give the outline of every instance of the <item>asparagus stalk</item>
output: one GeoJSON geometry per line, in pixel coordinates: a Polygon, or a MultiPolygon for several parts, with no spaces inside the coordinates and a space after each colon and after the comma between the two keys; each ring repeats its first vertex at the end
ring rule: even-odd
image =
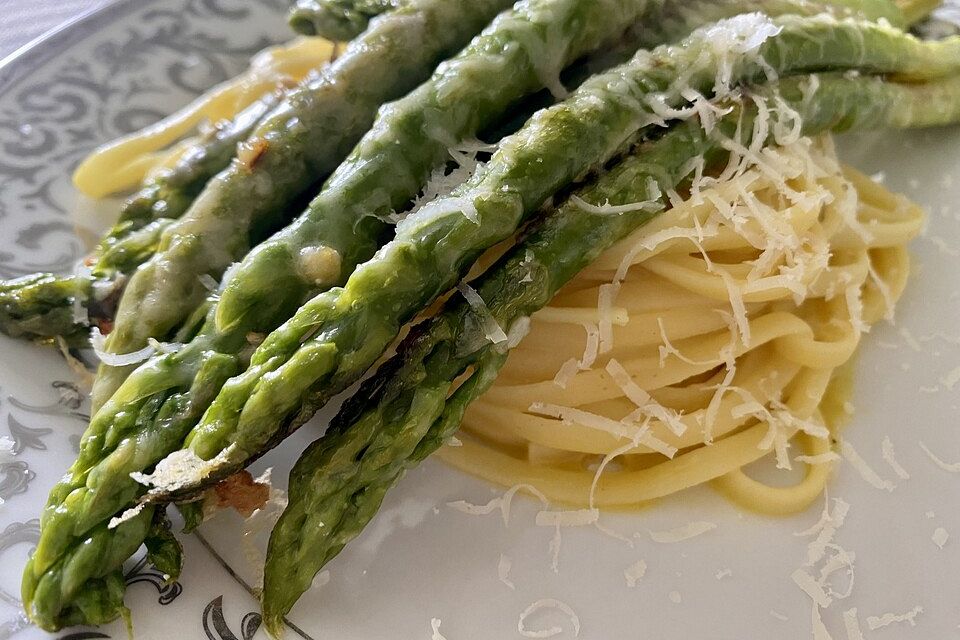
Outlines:
{"type": "Polygon", "coordinates": [[[756,15],[732,19],[698,31],[679,45],[640,52],[631,62],[587,81],[568,101],[536,114],[522,131],[504,141],[489,163],[449,197],[435,201],[399,225],[394,240],[380,249],[374,258],[360,266],[343,286],[314,297],[255,351],[247,371],[229,381],[186,440],[186,449],[205,462],[202,477],[158,486],[147,495],[148,500],[180,499],[232,473],[283,439],[329,399],[355,381],[378,359],[406,322],[443,292],[451,288],[483,250],[508,237],[556,191],[610,159],[667,109],[683,104],[674,81],[682,76],[685,88],[708,94],[716,83],[724,91],[725,80],[757,82],[773,71],[780,76],[815,71],[848,70],[891,74],[916,81],[960,71],[960,39],[925,43],[888,26],[859,21],[787,16],[773,21],[756,15]],[[741,39],[769,35],[754,52],[730,41],[737,28],[741,39]]]}
{"type": "Polygon", "coordinates": [[[400,0],[299,0],[291,10],[288,21],[292,29],[298,33],[309,36],[318,35],[334,41],[349,41],[364,31],[371,19],[399,6],[400,0]]]}
{"type": "MultiPolygon", "coordinates": [[[[267,627],[276,635],[282,619],[324,565],[371,520],[388,488],[408,469],[426,458],[457,430],[467,406],[490,386],[506,360],[508,345],[491,343],[484,333],[482,312],[458,299],[425,324],[414,328],[395,356],[347,402],[324,435],[306,450],[290,473],[289,504],[272,532],[267,557],[262,604],[267,627]]],[[[598,215],[584,211],[569,200],[545,218],[532,233],[483,276],[477,288],[490,314],[505,329],[546,305],[559,289],[604,251],[658,214],[666,205],[662,197],[656,209],[642,209],[617,215],[598,215]]],[[[824,76],[811,100],[805,99],[800,79],[791,78],[780,84],[780,95],[803,117],[803,133],[810,135],[829,130],[938,125],[960,121],[960,76],[929,84],[899,85],[868,77],[824,76]]],[[[749,141],[754,107],[749,107],[722,120],[713,134],[705,134],[696,119],[677,126],[658,140],[642,144],[635,153],[578,193],[584,201],[619,205],[649,200],[651,179],[664,194],[687,180],[688,161],[701,155],[710,167],[726,160],[721,138],[733,136],[738,128],[749,141]]]]}
{"type": "MultiPolygon", "coordinates": [[[[463,4],[449,0],[415,0],[383,17],[349,46],[342,57],[296,88],[254,131],[232,164],[210,183],[184,216],[163,232],[158,253],[138,269],[128,283],[106,345],[108,352],[127,353],[144,347],[150,337],[165,339],[203,302],[208,292],[199,277],[205,274],[218,280],[228,266],[288,218],[295,200],[340,163],[373,122],[377,108],[385,102],[400,97],[428,77],[439,61],[463,46],[506,5],[510,0],[476,0],[463,4]]],[[[101,366],[92,399],[96,410],[116,389],[132,368],[101,366]]]]}
{"type": "MultiPolygon", "coordinates": [[[[641,15],[645,2],[634,0],[533,0],[502,16],[460,55],[441,67],[431,81],[382,112],[382,116],[296,225],[260,247],[239,269],[228,287],[223,300],[213,306],[199,335],[177,353],[158,356],[139,368],[95,415],[82,444],[80,456],[68,475],[53,490],[44,520],[44,533],[30,569],[41,573],[89,530],[124,507],[143,490],[128,474],[146,469],[181,445],[183,436],[195,424],[227,378],[241,368],[249,333],[271,330],[292,314],[311,290],[342,280],[356,263],[372,255],[387,224],[377,219],[413,199],[435,168],[445,166],[449,145],[474,137],[481,128],[496,123],[514,101],[543,87],[542,69],[535,64],[544,49],[555,54],[557,69],[618,36],[641,15]],[[247,307],[252,310],[220,332],[212,319],[227,303],[245,296],[260,301],[247,307]],[[302,238],[317,235],[325,240],[324,253],[308,252],[308,270],[303,265],[302,238]],[[337,267],[322,280],[318,275],[317,258],[331,258],[337,267]],[[299,275],[305,271],[313,273],[308,282],[299,275]]],[[[55,614],[32,614],[35,618],[54,619],[55,614]]]]}
{"type": "Polygon", "coordinates": [[[60,336],[79,347],[86,338],[91,324],[107,329],[112,321],[117,299],[127,276],[154,253],[164,229],[183,214],[209,180],[228,165],[235,152],[237,144],[245,140],[258,124],[280,101],[282,94],[279,90],[266,95],[243,110],[231,121],[218,124],[187,151],[172,167],[156,173],[145,181],[140,190],[125,202],[118,220],[86,260],[88,271],[68,276],[41,273],[0,283],[0,331],[13,337],[24,337],[44,341],[60,336]],[[85,310],[89,319],[86,323],[78,317],[77,309],[85,310]]]}
{"type": "Polygon", "coordinates": [[[839,18],[844,17],[860,18],[873,21],[884,20],[899,28],[906,28],[921,16],[915,16],[913,21],[908,21],[900,7],[892,0],[833,0],[825,7],[823,2],[806,0],[688,0],[684,2],[662,2],[653,7],[649,16],[649,24],[638,33],[639,44],[647,49],[664,42],[670,42],[683,37],[698,26],[748,12],[759,11],[772,16],[790,14],[812,17],[827,12],[839,18]]]}
{"type": "Polygon", "coordinates": [[[147,508],[135,517],[120,524],[113,530],[109,530],[106,523],[87,533],[76,554],[69,558],[61,558],[42,574],[25,573],[21,589],[24,597],[54,603],[60,613],[58,624],[65,626],[83,624],[104,624],[127,612],[123,602],[124,585],[122,563],[136,551],[150,532],[153,508],[147,508]],[[83,580],[72,580],[71,575],[84,575],[83,580]]]}

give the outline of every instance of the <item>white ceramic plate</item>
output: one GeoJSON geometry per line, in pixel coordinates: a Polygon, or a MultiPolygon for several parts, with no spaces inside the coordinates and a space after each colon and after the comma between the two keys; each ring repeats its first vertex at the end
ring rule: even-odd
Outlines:
{"type": "MultiPolygon", "coordinates": [[[[805,563],[807,539],[793,535],[818,520],[819,506],[800,516],[777,520],[739,512],[708,489],[689,491],[640,514],[603,516],[603,524],[633,538],[632,547],[589,528],[564,530],[558,572],[552,570],[548,545],[555,531],[534,526],[537,503],[516,499],[508,527],[498,513],[472,517],[446,506],[457,499],[483,504],[501,492],[430,460],[399,483],[372,524],[328,568],[290,616],[297,636],[343,640],[430,639],[432,618],[441,620],[440,633],[450,640],[519,638],[518,617],[532,602],[550,597],[568,604],[579,617],[581,638],[611,640],[644,638],[737,640],[811,637],[811,604],[789,576],[805,563]],[[677,545],[654,543],[647,533],[699,520],[717,523],[717,529],[677,545]],[[648,572],[633,589],[627,586],[623,569],[644,559],[648,572]],[[501,556],[510,559],[509,587],[497,577],[501,556]]],[[[899,307],[896,326],[877,326],[869,335],[860,358],[849,440],[879,473],[897,484],[892,493],[875,489],[845,464],[830,486],[830,497],[843,497],[852,509],[836,540],[856,555],[856,581],[849,597],[836,602],[822,615],[834,638],[846,638],[841,613],[855,607],[867,638],[954,638],[960,619],[960,477],[938,468],[918,447],[921,440],[948,461],[960,460],[960,441],[957,437],[960,351],[960,294],[956,274],[960,258],[960,132],[959,128],[904,134],[865,135],[843,140],[844,155],[865,172],[884,172],[888,184],[924,204],[930,213],[929,232],[914,244],[915,275],[899,307]],[[911,479],[899,481],[880,456],[880,441],[888,435],[911,479]],[[909,611],[924,608],[914,619],[870,632],[868,617],[909,611]],[[952,535],[941,550],[930,538],[939,526],[952,535]]],[[[67,177],[80,158],[99,143],[146,124],[179,107],[204,88],[243,68],[253,50],[288,37],[282,16],[288,0],[122,0],[7,59],[0,67],[0,277],[43,270],[66,271],[82,251],[68,216],[74,198],[67,177]]],[[[71,461],[85,422],[85,407],[62,360],[51,350],[0,338],[0,434],[16,441],[16,453],[0,462],[0,640],[49,637],[24,623],[17,598],[21,568],[38,534],[38,516],[50,487],[71,461]]],[[[128,598],[137,638],[234,640],[263,637],[256,602],[245,586],[255,582],[254,569],[245,557],[237,518],[225,513],[186,540],[187,564],[180,583],[166,588],[150,568],[130,566],[128,598]]],[[[319,419],[262,462],[282,484],[298,450],[323,429],[319,419]]],[[[526,622],[532,631],[560,627],[557,638],[575,637],[566,614],[540,612],[526,622]]],[[[68,629],[57,638],[126,638],[125,630],[117,624],[95,630],[68,629]]]]}

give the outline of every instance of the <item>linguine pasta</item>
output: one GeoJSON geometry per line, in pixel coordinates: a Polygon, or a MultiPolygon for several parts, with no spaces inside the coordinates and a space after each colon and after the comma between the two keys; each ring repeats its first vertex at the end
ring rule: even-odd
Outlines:
{"type": "Polygon", "coordinates": [[[559,503],[617,509],[632,508],[707,481],[737,503],[768,514],[801,511],[822,493],[836,454],[831,451],[845,409],[846,371],[868,326],[891,314],[910,271],[905,245],[920,232],[924,218],[920,209],[854,170],[840,165],[828,137],[765,150],[764,163],[697,187],[684,201],[674,194],[672,207],[582,271],[533,321],[529,335],[513,352],[494,386],[467,410],[458,445],[444,447],[439,454],[452,465],[502,485],[530,484],[559,503]],[[770,454],[780,468],[804,467],[803,479],[789,486],[770,486],[749,476],[744,467],[770,454]]]}

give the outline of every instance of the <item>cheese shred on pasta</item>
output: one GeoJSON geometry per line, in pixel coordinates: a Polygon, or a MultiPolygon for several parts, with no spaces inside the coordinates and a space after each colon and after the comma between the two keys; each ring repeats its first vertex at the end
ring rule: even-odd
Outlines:
{"type": "Polygon", "coordinates": [[[630,508],[708,482],[738,504],[766,513],[790,513],[804,509],[822,493],[836,455],[830,442],[836,441],[845,372],[864,332],[891,312],[907,281],[909,261],[905,246],[923,228],[922,210],[838,161],[829,136],[815,139],[801,138],[763,150],[763,163],[698,185],[689,196],[604,254],[557,295],[550,307],[532,317],[530,333],[512,353],[496,384],[467,410],[457,448],[444,447],[439,455],[456,467],[505,486],[532,485],[554,502],[592,508],[630,508]],[[769,455],[780,468],[803,467],[803,479],[791,486],[769,486],[749,476],[742,468],[769,455]],[[593,316],[604,329],[603,350],[584,333],[584,318],[593,316]]]}

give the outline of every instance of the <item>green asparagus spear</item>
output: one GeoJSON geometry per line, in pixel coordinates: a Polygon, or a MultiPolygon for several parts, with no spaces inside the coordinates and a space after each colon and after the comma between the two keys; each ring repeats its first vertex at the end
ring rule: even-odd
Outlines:
{"type": "MultiPolygon", "coordinates": [[[[89,328],[81,319],[82,313],[75,312],[74,300],[92,300],[93,278],[78,276],[59,276],[48,273],[40,273],[0,282],[0,332],[15,338],[28,338],[39,342],[52,341],[58,336],[64,338],[70,346],[82,346],[84,340],[89,334],[89,328]]],[[[91,323],[98,325],[101,320],[99,313],[93,308],[88,308],[87,313],[91,323]]]]}
{"type": "Polygon", "coordinates": [[[231,121],[219,123],[187,150],[173,166],[157,173],[145,181],[140,190],[125,202],[117,222],[85,261],[89,270],[70,276],[35,274],[0,283],[0,331],[13,337],[25,337],[42,341],[61,336],[74,346],[82,346],[88,336],[90,324],[108,330],[113,318],[117,300],[128,275],[154,253],[164,229],[181,216],[209,180],[229,164],[237,146],[281,99],[282,92],[271,92],[242,111],[231,121]]]}
{"type": "Polygon", "coordinates": [[[698,31],[679,45],[641,52],[629,63],[588,80],[568,101],[535,115],[523,130],[503,142],[489,163],[449,197],[435,201],[397,226],[396,238],[355,271],[343,288],[333,289],[312,299],[257,349],[246,372],[228,382],[185,443],[190,452],[206,462],[204,478],[158,486],[148,494],[148,500],[185,496],[239,469],[285,437],[331,397],[361,376],[396,336],[401,325],[455,283],[483,250],[506,238],[556,191],[615,156],[638,132],[683,103],[677,93],[686,89],[707,93],[716,84],[722,93],[729,81],[758,81],[771,72],[783,76],[802,72],[858,69],[864,72],[887,73],[917,81],[960,71],[960,39],[924,43],[889,26],[860,21],[788,16],[774,20],[751,13],[698,31]],[[674,85],[677,77],[683,77],[683,87],[674,85]]]}
{"type": "MultiPolygon", "coordinates": [[[[147,469],[169,452],[176,450],[186,432],[196,423],[224,381],[224,373],[243,364],[241,355],[251,332],[271,330],[292,314],[309,292],[327,283],[317,274],[323,269],[320,260],[333,258],[337,267],[325,277],[336,283],[360,261],[374,254],[380,234],[390,227],[373,216],[385,216],[414,197],[435,169],[444,165],[451,144],[474,137],[481,128],[496,122],[513,102],[543,86],[542,70],[534,62],[544,49],[556,54],[555,64],[561,67],[601,44],[614,39],[640,16],[644,3],[633,0],[607,0],[583,3],[578,0],[533,0],[502,16],[462,54],[441,67],[431,82],[384,110],[382,118],[335,174],[298,224],[261,247],[250,262],[260,273],[239,267],[232,282],[244,281],[250,296],[263,296],[255,311],[220,332],[211,320],[195,339],[177,353],[158,356],[139,368],[96,414],[84,439],[79,460],[52,493],[44,524],[44,534],[34,558],[34,568],[48,565],[89,528],[118,512],[143,489],[128,474],[147,469]],[[326,241],[325,253],[308,253],[307,269],[302,268],[304,253],[295,246],[307,234],[318,234],[326,241]],[[283,288],[285,263],[278,261],[291,246],[298,265],[296,281],[283,288]],[[298,277],[299,272],[311,272],[310,282],[298,277]],[[148,415],[161,411],[151,422],[148,415]]],[[[242,299],[243,288],[229,288],[233,300],[242,299]]],[[[209,314],[222,308],[223,300],[209,314]]]]}
{"type": "Polygon", "coordinates": [[[298,0],[289,15],[289,24],[294,31],[307,36],[318,35],[334,41],[349,41],[364,31],[371,19],[399,6],[400,0],[298,0]]]}
{"type": "Polygon", "coordinates": [[[685,36],[698,26],[752,11],[759,11],[771,16],[790,14],[812,17],[827,12],[839,18],[845,17],[866,19],[874,21],[885,20],[898,28],[906,28],[910,24],[897,4],[889,0],[834,0],[828,3],[808,0],[688,0],[684,2],[664,2],[654,5],[644,27],[637,35],[642,48],[651,48],[663,42],[672,42],[685,36]]]}
{"type": "MultiPolygon", "coordinates": [[[[268,628],[277,635],[282,618],[311,583],[315,574],[363,529],[375,513],[385,492],[406,470],[423,460],[454,434],[469,403],[488,388],[507,359],[508,344],[493,344],[483,331],[486,319],[478,309],[458,299],[432,320],[413,329],[394,357],[345,404],[325,435],[306,450],[291,472],[288,505],[271,535],[265,574],[262,611],[268,628]]],[[[477,287],[490,315],[505,329],[546,305],[561,287],[608,248],[657,215],[666,204],[661,199],[656,208],[645,208],[616,215],[598,215],[581,210],[577,203],[569,201],[545,218],[533,232],[481,278],[477,287]]],[[[811,135],[822,131],[945,124],[960,121],[960,77],[928,84],[898,85],[871,78],[822,77],[812,98],[801,90],[804,80],[788,79],[779,87],[780,95],[803,117],[803,133],[811,135]]],[[[651,180],[663,194],[681,184],[693,158],[704,156],[708,167],[725,161],[721,136],[732,137],[739,128],[746,140],[751,139],[752,114],[748,106],[743,116],[730,115],[708,136],[695,120],[679,125],[661,138],[641,145],[634,154],[578,193],[584,201],[620,205],[650,200],[651,180]]]]}
{"type": "MultiPolygon", "coordinates": [[[[219,280],[225,269],[288,217],[294,201],[341,162],[373,122],[377,108],[385,102],[401,96],[428,77],[438,61],[462,47],[506,5],[509,0],[473,0],[467,4],[446,0],[415,0],[377,20],[339,59],[291,91],[283,102],[256,129],[234,161],[210,183],[184,216],[163,232],[158,253],[132,276],[121,301],[106,346],[112,353],[127,353],[144,347],[150,337],[165,339],[201,304],[208,292],[199,277],[205,274],[219,280]]],[[[111,396],[132,368],[102,366],[93,393],[94,410],[111,396]]]]}
{"type": "MultiPolygon", "coordinates": [[[[126,612],[123,602],[124,583],[121,564],[136,551],[150,532],[153,508],[147,507],[134,517],[121,523],[111,531],[105,523],[85,535],[75,554],[68,558],[62,558],[40,575],[25,571],[21,591],[28,613],[32,610],[31,603],[35,600],[47,603],[59,613],[55,623],[59,626],[86,624],[105,624],[126,612]],[[84,576],[81,580],[72,579],[77,575],[84,576]]],[[[33,620],[40,626],[46,620],[33,620]]]]}

